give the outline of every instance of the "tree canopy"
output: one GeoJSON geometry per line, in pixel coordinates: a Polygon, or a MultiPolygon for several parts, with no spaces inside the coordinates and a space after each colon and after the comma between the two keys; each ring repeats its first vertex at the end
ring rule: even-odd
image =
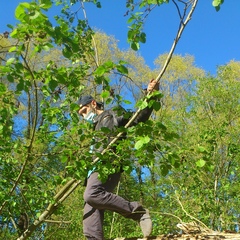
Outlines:
{"type": "MultiPolygon", "coordinates": [[[[237,195],[239,187],[239,128],[240,120],[239,97],[240,83],[239,79],[240,63],[235,61],[218,67],[216,76],[211,75],[195,65],[194,56],[174,54],[174,49],[194,11],[198,1],[173,1],[178,9],[183,5],[184,13],[180,19],[180,25],[171,49],[168,54],[161,54],[155,61],[155,68],[151,69],[137,51],[149,36],[144,33],[144,21],[153,9],[169,2],[168,0],[138,1],[126,1],[126,6],[129,16],[128,22],[129,26],[128,40],[132,49],[120,50],[117,44],[117,39],[102,32],[92,29],[84,15],[85,11],[84,4],[89,2],[101,8],[101,1],[61,1],[41,0],[19,3],[14,15],[19,22],[16,26],[9,25],[9,34],[4,33],[0,35],[0,160],[0,235],[2,239],[82,239],[82,195],[84,190],[83,183],[88,170],[97,164],[102,178],[122,167],[125,170],[117,192],[130,200],[139,200],[150,209],[154,224],[153,234],[178,232],[177,223],[182,222],[195,221],[199,224],[218,231],[239,229],[239,200],[237,195]],[[155,110],[150,120],[133,127],[121,128],[116,134],[127,134],[127,138],[116,145],[116,152],[108,151],[106,137],[109,133],[107,128],[93,134],[102,136],[105,151],[92,162],[92,154],[89,150],[93,137],[90,125],[79,118],[77,100],[82,93],[89,93],[104,103],[104,108],[131,109],[137,111],[151,105],[155,110]],[[161,92],[156,95],[158,100],[146,101],[143,88],[152,77],[160,81],[161,92]],[[48,15],[48,10],[56,6],[60,9],[53,24],[48,15]],[[113,153],[116,160],[114,169],[108,160],[113,153]],[[105,166],[98,159],[106,161],[105,166]]],[[[107,238],[124,236],[131,237],[139,235],[140,231],[134,224],[113,213],[107,213],[104,226],[107,238]]],[[[224,0],[213,0],[213,5],[218,11],[224,0]]]]}

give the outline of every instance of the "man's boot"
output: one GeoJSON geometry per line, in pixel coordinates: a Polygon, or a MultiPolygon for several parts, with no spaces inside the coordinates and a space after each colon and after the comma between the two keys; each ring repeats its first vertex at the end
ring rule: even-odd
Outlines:
{"type": "Polygon", "coordinates": [[[144,236],[144,237],[148,237],[151,234],[152,230],[152,221],[150,217],[149,210],[147,209],[145,209],[146,213],[144,213],[140,219],[140,225],[142,232],[144,236]]]}

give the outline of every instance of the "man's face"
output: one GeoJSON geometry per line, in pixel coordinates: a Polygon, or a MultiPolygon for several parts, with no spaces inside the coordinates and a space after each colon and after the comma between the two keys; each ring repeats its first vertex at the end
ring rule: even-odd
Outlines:
{"type": "Polygon", "coordinates": [[[90,103],[81,107],[80,108],[78,112],[83,118],[90,112],[93,111],[92,103],[90,103]]]}
{"type": "Polygon", "coordinates": [[[84,118],[89,112],[93,112],[97,111],[93,109],[96,109],[96,101],[93,100],[93,101],[88,104],[85,105],[81,107],[80,108],[78,111],[78,113],[84,118]]]}

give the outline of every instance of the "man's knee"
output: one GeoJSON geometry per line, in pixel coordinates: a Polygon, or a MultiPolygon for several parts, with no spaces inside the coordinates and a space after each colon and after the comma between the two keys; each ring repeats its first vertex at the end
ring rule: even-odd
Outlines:
{"type": "Polygon", "coordinates": [[[102,192],[100,192],[100,191],[96,189],[96,190],[87,191],[87,189],[84,193],[84,201],[93,207],[96,207],[100,205],[102,201],[101,196],[102,196],[102,192]]]}
{"type": "Polygon", "coordinates": [[[83,198],[84,196],[84,201],[89,204],[90,204],[90,201],[91,203],[94,199],[93,195],[89,192],[85,191],[84,194],[83,198]]]}

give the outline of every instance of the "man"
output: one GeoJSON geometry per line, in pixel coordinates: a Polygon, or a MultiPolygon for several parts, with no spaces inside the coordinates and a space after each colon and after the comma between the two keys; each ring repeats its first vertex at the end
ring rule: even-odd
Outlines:
{"type": "MultiPolygon", "coordinates": [[[[83,222],[83,230],[84,234],[88,240],[104,240],[103,231],[104,210],[109,210],[118,213],[127,218],[133,219],[139,223],[145,238],[150,235],[152,230],[152,222],[148,210],[144,208],[137,202],[130,202],[119,196],[112,193],[119,181],[121,173],[119,172],[109,175],[106,181],[102,182],[99,180],[97,170],[91,173],[87,181],[86,189],[84,193],[84,201],[85,199],[83,222]]],[[[101,104],[88,95],[88,96],[81,96],[78,102],[80,108],[78,112],[84,119],[92,123],[96,131],[100,130],[103,127],[108,128],[112,130],[116,127],[124,126],[129,121],[123,116],[115,116],[112,111],[107,110],[105,111],[101,109],[101,104]]],[[[133,124],[146,121],[150,116],[153,109],[147,107],[140,112],[133,124]]],[[[151,80],[147,88],[147,92],[151,92],[159,89],[159,85],[156,80],[151,80]]],[[[104,149],[98,149],[96,151],[101,151],[104,149]]]]}

